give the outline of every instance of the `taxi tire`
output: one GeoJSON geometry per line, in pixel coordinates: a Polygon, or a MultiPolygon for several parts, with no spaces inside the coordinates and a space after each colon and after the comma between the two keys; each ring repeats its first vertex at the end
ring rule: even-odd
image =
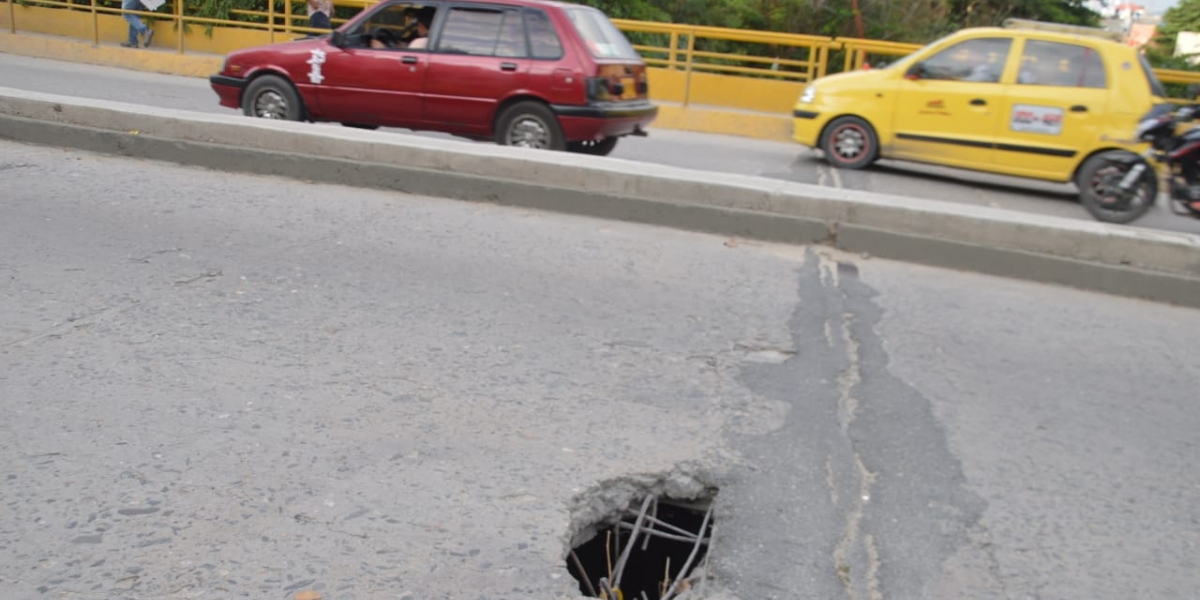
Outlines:
{"type": "Polygon", "coordinates": [[[253,117],[259,117],[256,110],[256,105],[258,98],[267,93],[277,94],[283,101],[285,105],[284,120],[301,121],[305,113],[301,99],[291,83],[282,77],[275,75],[263,75],[253,80],[247,87],[243,95],[242,104],[244,114],[253,117]]]}
{"type": "Polygon", "coordinates": [[[535,101],[520,101],[504,109],[497,118],[495,132],[495,142],[500,145],[512,145],[510,135],[513,126],[527,120],[531,123],[538,123],[544,128],[548,138],[546,149],[561,151],[566,149],[567,145],[556,115],[545,104],[535,101]]]}
{"type": "Polygon", "coordinates": [[[821,138],[820,147],[827,161],[837,168],[854,169],[862,169],[874,163],[878,159],[879,145],[878,136],[871,125],[861,118],[850,116],[844,116],[833,120],[826,127],[821,138]],[[857,134],[863,143],[863,148],[852,157],[845,157],[836,151],[834,144],[843,132],[853,135],[857,134]]]}
{"type": "Polygon", "coordinates": [[[619,137],[611,137],[596,141],[591,140],[585,141],[568,142],[567,149],[572,152],[600,156],[606,156],[610,154],[617,144],[619,137]]]}

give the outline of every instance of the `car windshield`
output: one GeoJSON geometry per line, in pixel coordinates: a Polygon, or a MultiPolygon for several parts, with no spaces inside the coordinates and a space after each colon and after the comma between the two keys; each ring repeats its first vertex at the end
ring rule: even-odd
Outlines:
{"type": "Polygon", "coordinates": [[[1151,93],[1160,98],[1166,98],[1167,94],[1164,87],[1155,74],[1153,68],[1143,54],[1138,54],[1141,68],[1150,86],[1151,93]]]}
{"type": "Polygon", "coordinates": [[[639,55],[633,48],[622,32],[614,26],[608,18],[601,12],[595,9],[587,8],[574,8],[567,11],[572,24],[587,46],[591,54],[596,58],[606,59],[610,58],[621,59],[640,59],[639,55]]]}

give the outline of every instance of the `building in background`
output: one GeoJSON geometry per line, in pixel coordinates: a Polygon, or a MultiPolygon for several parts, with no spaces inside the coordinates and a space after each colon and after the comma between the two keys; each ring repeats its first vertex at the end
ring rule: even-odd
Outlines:
{"type": "Polygon", "coordinates": [[[1193,65],[1200,64],[1200,33],[1194,32],[1181,32],[1176,36],[1175,51],[1175,56],[1180,57],[1185,57],[1189,64],[1193,65]]]}

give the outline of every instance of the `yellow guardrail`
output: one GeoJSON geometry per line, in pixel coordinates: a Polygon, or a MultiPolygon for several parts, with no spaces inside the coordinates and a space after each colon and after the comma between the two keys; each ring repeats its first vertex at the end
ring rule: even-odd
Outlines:
{"type": "MultiPolygon", "coordinates": [[[[627,34],[648,65],[679,73],[683,78],[683,101],[686,105],[693,74],[705,74],[755,78],[795,84],[811,81],[828,73],[833,53],[841,51],[841,70],[855,70],[871,64],[878,57],[898,58],[919,49],[922,45],[855,38],[844,38],[654,22],[613,19],[614,24],[627,34]]],[[[36,0],[22,5],[61,8],[91,13],[91,38],[93,43],[100,44],[100,15],[134,14],[155,20],[172,22],[177,30],[194,26],[250,29],[266,32],[271,43],[280,35],[288,39],[321,31],[307,26],[307,13],[293,9],[298,2],[283,0],[283,11],[277,11],[274,0],[260,0],[265,10],[229,9],[227,20],[198,16],[199,8],[178,0],[171,0],[157,11],[123,11],[118,0],[90,0],[86,3],[57,0],[36,0]]],[[[1200,84],[1200,72],[1156,69],[1157,76],[1165,83],[1200,84]]],[[[336,0],[336,7],[360,9],[374,5],[377,0],[336,0]]],[[[9,28],[14,33],[18,32],[16,14],[17,0],[7,0],[9,28]]],[[[179,53],[186,52],[184,35],[177,35],[175,45],[179,53]]],[[[347,19],[334,17],[335,26],[347,19]]]]}
{"type": "Polygon", "coordinates": [[[839,43],[828,37],[666,23],[614,19],[613,23],[627,34],[650,34],[641,36],[632,35],[634,46],[643,56],[648,65],[670,69],[768,77],[804,81],[815,79],[825,74],[829,50],[840,47],[839,43]],[[705,42],[736,42],[742,52],[722,52],[698,49],[697,44],[705,42]],[[641,37],[658,37],[660,44],[637,43],[641,37]],[[802,58],[787,58],[782,54],[801,54],[802,58]],[[767,51],[760,54],[747,54],[752,49],[767,51]]]}
{"type": "Polygon", "coordinates": [[[881,55],[891,57],[900,57],[911,53],[924,46],[917,44],[903,43],[857,38],[836,38],[840,43],[845,55],[844,59],[843,70],[854,70],[862,68],[865,64],[869,64],[867,59],[872,55],[881,55]]]}

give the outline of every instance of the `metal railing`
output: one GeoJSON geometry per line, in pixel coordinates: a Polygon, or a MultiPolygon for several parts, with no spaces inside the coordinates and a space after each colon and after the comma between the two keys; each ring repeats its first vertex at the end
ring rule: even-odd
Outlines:
{"type": "MultiPolygon", "coordinates": [[[[691,73],[698,72],[802,82],[810,81],[828,73],[832,52],[842,51],[842,70],[854,70],[870,66],[873,57],[898,58],[919,49],[921,45],[867,39],[831,37],[641,21],[614,19],[614,23],[627,34],[648,65],[691,73]]],[[[159,21],[170,21],[178,31],[192,26],[248,28],[267,32],[270,41],[275,42],[277,35],[290,36],[317,34],[324,31],[307,26],[307,13],[293,9],[293,0],[282,0],[283,10],[277,11],[275,0],[262,0],[265,10],[230,9],[228,20],[197,16],[198,8],[186,5],[182,0],[171,0],[158,11],[128,11],[121,9],[119,0],[89,0],[87,4],[56,0],[39,0],[27,4],[91,12],[92,43],[100,44],[99,15],[133,14],[159,21]]],[[[1156,68],[1159,80],[1172,84],[1200,84],[1200,72],[1156,68]]],[[[377,0],[336,0],[337,7],[362,9],[374,5],[377,0]]],[[[7,0],[10,32],[17,33],[16,0],[7,0]]],[[[185,53],[185,35],[177,35],[176,51],[185,53]]],[[[336,17],[331,20],[336,25],[347,21],[336,17]]]]}
{"type": "Polygon", "coordinates": [[[648,65],[667,69],[774,78],[786,80],[809,81],[825,74],[830,50],[839,47],[839,43],[828,37],[666,23],[613,19],[614,24],[628,35],[648,65]]]}

